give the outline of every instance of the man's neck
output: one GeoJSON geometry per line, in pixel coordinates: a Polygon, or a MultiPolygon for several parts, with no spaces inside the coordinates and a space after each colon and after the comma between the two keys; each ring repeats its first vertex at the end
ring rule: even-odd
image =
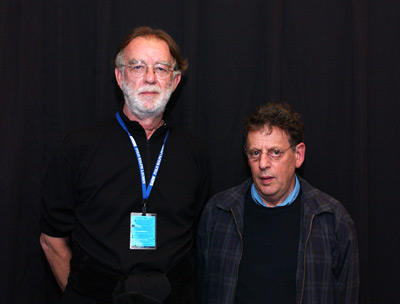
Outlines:
{"type": "Polygon", "coordinates": [[[156,130],[163,125],[163,122],[162,115],[154,117],[149,117],[144,119],[140,119],[135,115],[129,111],[125,104],[123,108],[123,112],[128,119],[132,121],[136,121],[142,126],[145,131],[148,140],[156,130]]]}

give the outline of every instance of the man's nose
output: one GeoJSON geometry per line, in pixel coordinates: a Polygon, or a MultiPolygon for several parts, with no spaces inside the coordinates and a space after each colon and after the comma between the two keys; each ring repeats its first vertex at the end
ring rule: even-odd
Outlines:
{"type": "Polygon", "coordinates": [[[259,167],[260,169],[264,169],[270,167],[271,160],[270,159],[268,155],[266,154],[268,153],[261,153],[259,161],[259,167]]]}
{"type": "Polygon", "coordinates": [[[154,83],[156,79],[156,74],[155,76],[154,70],[152,66],[149,66],[146,71],[145,75],[144,76],[145,81],[148,83],[154,83]]]}

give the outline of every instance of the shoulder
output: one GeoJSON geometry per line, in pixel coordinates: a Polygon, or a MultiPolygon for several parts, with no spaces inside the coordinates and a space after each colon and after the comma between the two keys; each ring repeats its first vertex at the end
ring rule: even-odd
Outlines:
{"type": "Polygon", "coordinates": [[[299,178],[300,183],[302,192],[302,200],[307,207],[314,211],[314,213],[330,211],[337,206],[341,205],[339,201],[331,196],[316,188],[309,184],[305,179],[299,178]]]}
{"type": "Polygon", "coordinates": [[[216,194],[209,200],[203,210],[200,222],[199,229],[200,234],[207,237],[208,233],[214,229],[217,222],[219,226],[224,227],[221,233],[226,234],[228,230],[227,225],[232,229],[236,229],[235,221],[241,228],[243,224],[244,207],[246,199],[246,195],[250,188],[252,180],[251,178],[238,185],[216,194]],[[235,218],[231,215],[235,213],[235,218]]]}
{"type": "Polygon", "coordinates": [[[111,118],[93,123],[72,131],[65,136],[58,150],[58,154],[65,158],[70,162],[74,163],[91,159],[95,155],[111,155],[117,151],[124,151],[130,148],[129,141],[124,130],[120,127],[116,119],[111,118]]]}
{"type": "Polygon", "coordinates": [[[213,196],[208,202],[207,207],[211,209],[218,207],[225,210],[229,210],[238,206],[244,205],[246,195],[249,190],[252,183],[252,179],[250,178],[240,184],[218,193],[213,196]]]}
{"type": "Polygon", "coordinates": [[[204,143],[199,137],[194,134],[179,128],[173,126],[169,126],[170,133],[169,136],[168,141],[172,142],[175,145],[201,151],[203,153],[207,151],[206,147],[204,143]]]}
{"type": "MultiPolygon", "coordinates": [[[[66,146],[82,143],[89,143],[98,139],[105,136],[110,133],[114,133],[117,131],[122,131],[118,127],[117,121],[113,118],[109,118],[109,119],[98,121],[85,126],[74,130],[68,133],[64,138],[62,144],[66,146]]],[[[117,132],[122,134],[124,132],[117,132]]]]}
{"type": "Polygon", "coordinates": [[[168,153],[172,153],[177,157],[179,156],[182,163],[189,160],[195,162],[198,167],[202,167],[202,169],[208,168],[210,164],[209,153],[207,148],[203,141],[200,138],[193,134],[184,130],[174,127],[169,126],[169,135],[166,144],[166,150],[168,153]]]}
{"type": "Polygon", "coordinates": [[[337,225],[342,224],[349,226],[355,226],[349,214],[341,202],[331,196],[316,188],[312,186],[306,181],[303,179],[299,178],[301,186],[302,192],[302,196],[301,198],[305,213],[306,211],[315,215],[332,214],[335,221],[337,225]]]}

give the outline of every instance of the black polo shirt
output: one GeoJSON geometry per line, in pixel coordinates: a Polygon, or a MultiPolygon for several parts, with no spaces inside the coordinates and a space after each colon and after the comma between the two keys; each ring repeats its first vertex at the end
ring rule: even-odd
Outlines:
{"type": "Polygon", "coordinates": [[[148,184],[165,137],[166,131],[170,130],[161,164],[149,200],[147,212],[157,214],[157,250],[131,250],[129,245],[130,237],[130,213],[142,211],[142,191],[137,158],[128,135],[118,123],[116,117],[92,125],[69,134],[64,140],[48,170],[43,187],[42,230],[45,234],[56,237],[70,236],[73,241],[80,246],[87,255],[109,268],[122,274],[154,270],[166,272],[193,247],[193,226],[199,216],[207,197],[209,181],[209,159],[204,147],[196,138],[180,130],[163,125],[147,140],[145,132],[138,122],[129,121],[120,110],[120,114],[137,144],[142,157],[148,184]]]}

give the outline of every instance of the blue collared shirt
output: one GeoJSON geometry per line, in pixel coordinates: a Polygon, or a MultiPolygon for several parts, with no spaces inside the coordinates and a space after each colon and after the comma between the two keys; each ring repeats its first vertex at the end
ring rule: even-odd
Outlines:
{"type": "MultiPolygon", "coordinates": [[[[295,176],[295,186],[293,190],[289,195],[282,203],[278,205],[273,207],[273,208],[287,206],[293,203],[297,197],[299,193],[300,189],[300,184],[298,179],[296,175],[295,176]]],[[[255,203],[263,207],[264,207],[268,208],[262,200],[257,191],[253,181],[251,188],[251,195],[255,203]]]]}

